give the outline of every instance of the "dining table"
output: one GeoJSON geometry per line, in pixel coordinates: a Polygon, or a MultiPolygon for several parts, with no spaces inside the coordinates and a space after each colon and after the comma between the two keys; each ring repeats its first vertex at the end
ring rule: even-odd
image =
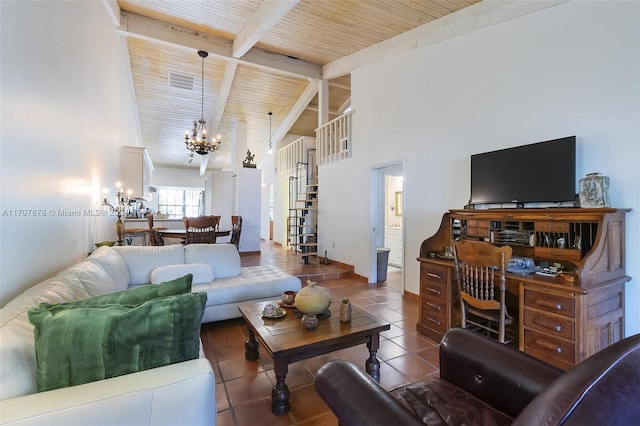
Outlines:
{"type": "MultiPolygon", "coordinates": [[[[156,230],[165,238],[169,238],[186,239],[186,229],[163,229],[161,230],[156,230]]],[[[215,230],[215,236],[218,237],[228,236],[231,234],[231,230],[215,230]]]]}

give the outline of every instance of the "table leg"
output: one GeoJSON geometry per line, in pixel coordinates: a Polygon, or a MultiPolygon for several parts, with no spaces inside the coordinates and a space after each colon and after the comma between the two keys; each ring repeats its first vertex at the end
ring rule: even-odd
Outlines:
{"type": "Polygon", "coordinates": [[[249,337],[245,343],[245,359],[250,361],[254,361],[259,358],[259,354],[258,347],[259,347],[258,342],[255,337],[253,330],[249,327],[248,328],[249,337]]]}
{"type": "Polygon", "coordinates": [[[365,367],[366,371],[372,378],[378,382],[380,381],[380,363],[376,356],[377,351],[379,347],[379,334],[375,333],[370,336],[367,346],[369,350],[370,355],[365,363],[365,367]]]}
{"type": "Polygon", "coordinates": [[[289,389],[285,382],[285,379],[288,372],[288,361],[285,359],[274,359],[274,369],[276,376],[276,384],[272,390],[272,414],[279,416],[288,413],[290,409],[290,400],[289,402],[290,393],[289,389]]]}

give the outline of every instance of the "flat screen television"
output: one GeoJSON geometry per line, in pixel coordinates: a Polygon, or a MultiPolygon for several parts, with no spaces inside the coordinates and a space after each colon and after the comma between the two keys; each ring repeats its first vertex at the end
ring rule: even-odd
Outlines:
{"type": "Polygon", "coordinates": [[[471,157],[471,204],[496,204],[515,203],[520,207],[526,203],[555,203],[573,201],[575,197],[575,168],[576,136],[572,136],[552,140],[473,155],[471,157]]]}

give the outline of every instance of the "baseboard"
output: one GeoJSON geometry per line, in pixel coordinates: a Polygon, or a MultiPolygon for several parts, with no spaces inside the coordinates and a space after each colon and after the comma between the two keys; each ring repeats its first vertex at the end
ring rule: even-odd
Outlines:
{"type": "Polygon", "coordinates": [[[421,295],[410,292],[406,291],[403,291],[403,297],[405,297],[411,300],[413,300],[419,302],[420,300],[420,296],[421,295]]]}

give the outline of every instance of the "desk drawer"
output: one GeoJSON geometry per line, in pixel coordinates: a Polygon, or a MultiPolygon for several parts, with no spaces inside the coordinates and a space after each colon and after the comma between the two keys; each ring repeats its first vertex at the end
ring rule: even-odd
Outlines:
{"type": "Polygon", "coordinates": [[[575,319],[575,300],[571,298],[553,294],[545,293],[524,288],[524,306],[558,314],[575,319]]]}
{"type": "Polygon", "coordinates": [[[568,233],[570,228],[569,222],[535,222],[534,227],[535,231],[547,232],[568,233]]]}
{"type": "Polygon", "coordinates": [[[575,325],[574,321],[564,317],[550,315],[545,313],[525,309],[524,316],[524,323],[525,327],[534,328],[541,332],[551,336],[561,337],[566,339],[575,340],[575,325]]]}
{"type": "Polygon", "coordinates": [[[422,308],[420,315],[420,322],[425,326],[432,329],[437,331],[443,334],[447,331],[449,327],[448,327],[446,315],[443,315],[432,310],[422,308]]]}
{"type": "Polygon", "coordinates": [[[446,286],[436,284],[432,282],[426,281],[422,281],[421,288],[421,294],[423,299],[434,300],[440,301],[444,303],[448,300],[448,290],[446,286]]]}
{"type": "Polygon", "coordinates": [[[420,306],[422,310],[424,310],[444,315],[448,314],[448,304],[446,298],[431,298],[426,296],[422,296],[421,302],[420,306]]]}
{"type": "Polygon", "coordinates": [[[434,282],[439,284],[444,285],[448,284],[449,280],[449,268],[440,265],[423,263],[421,265],[421,278],[424,280],[434,282]]]}
{"type": "Polygon", "coordinates": [[[566,342],[556,338],[530,330],[524,329],[524,351],[552,364],[567,368],[563,363],[568,363],[575,366],[575,344],[570,342],[566,342]],[[561,361],[560,364],[552,362],[554,360],[561,361]]]}
{"type": "Polygon", "coordinates": [[[581,253],[580,250],[574,249],[565,249],[546,247],[535,247],[534,252],[536,257],[553,260],[555,259],[562,260],[566,260],[579,261],[581,257],[581,253]]]}

